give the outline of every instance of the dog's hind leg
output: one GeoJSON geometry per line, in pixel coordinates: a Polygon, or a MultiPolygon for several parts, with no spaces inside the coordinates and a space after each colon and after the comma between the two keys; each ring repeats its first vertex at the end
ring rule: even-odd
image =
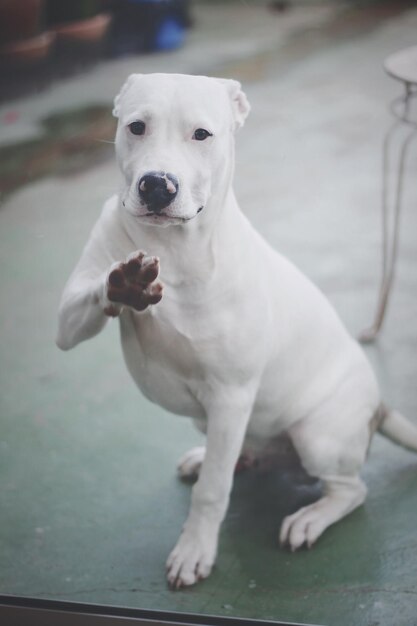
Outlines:
{"type": "Polygon", "coordinates": [[[321,498],[312,504],[305,506],[283,520],[280,532],[280,543],[287,546],[293,551],[305,544],[310,547],[328,527],[350,513],[365,501],[367,488],[359,476],[359,471],[365,459],[369,434],[369,430],[366,423],[341,437],[336,436],[337,428],[330,428],[330,432],[323,434],[319,423],[311,422],[291,432],[292,440],[305,470],[322,481],[323,493],[321,498]]]}
{"type": "Polygon", "coordinates": [[[293,552],[305,544],[310,548],[327,527],[341,519],[363,503],[367,492],[366,486],[358,476],[329,476],[321,478],[323,485],[324,495],[316,502],[300,509],[293,514],[286,517],[282,524],[280,532],[280,542],[283,546],[287,545],[293,552]]]}

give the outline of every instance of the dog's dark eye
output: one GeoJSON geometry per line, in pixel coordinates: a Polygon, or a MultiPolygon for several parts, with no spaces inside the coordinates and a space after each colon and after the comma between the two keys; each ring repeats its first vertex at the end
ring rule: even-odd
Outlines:
{"type": "Polygon", "coordinates": [[[200,141],[203,141],[209,137],[213,134],[203,128],[199,128],[194,132],[193,139],[200,141]]]}
{"type": "Polygon", "coordinates": [[[140,121],[135,121],[130,124],[129,123],[129,128],[132,134],[137,135],[143,135],[145,131],[146,126],[144,122],[140,121]]]}

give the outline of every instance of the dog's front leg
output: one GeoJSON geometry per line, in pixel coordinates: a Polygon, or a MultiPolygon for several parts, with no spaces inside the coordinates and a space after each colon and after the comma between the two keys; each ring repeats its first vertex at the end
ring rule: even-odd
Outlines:
{"type": "Polygon", "coordinates": [[[148,306],[158,303],[162,297],[162,284],[156,281],[159,271],[159,260],[155,257],[148,257],[142,252],[133,252],[125,262],[113,263],[109,269],[97,277],[92,277],[87,270],[77,268],[66,287],[60,304],[57,344],[62,349],[68,349],[98,333],[102,329],[109,317],[114,317],[120,314],[123,307],[128,307],[137,312],[145,310],[148,306]]]}
{"type": "Polygon", "coordinates": [[[206,452],[198,480],[193,489],[190,510],[181,535],[167,562],[167,576],[170,586],[174,588],[191,585],[210,574],[216,557],[219,531],[228,506],[234,471],[242,446],[254,399],[246,395],[243,402],[241,393],[229,394],[226,402],[221,404],[217,402],[207,410],[208,419],[206,452]]]}

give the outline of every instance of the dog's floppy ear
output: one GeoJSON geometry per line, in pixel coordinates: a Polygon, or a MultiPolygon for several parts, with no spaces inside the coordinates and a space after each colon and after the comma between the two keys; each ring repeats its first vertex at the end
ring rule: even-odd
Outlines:
{"type": "Polygon", "coordinates": [[[122,86],[120,91],[114,100],[114,105],[112,113],[114,117],[119,117],[120,111],[120,103],[123,96],[134,81],[142,75],[140,74],[130,74],[122,86]]]}
{"type": "Polygon", "coordinates": [[[234,115],[235,126],[235,130],[242,127],[250,111],[250,105],[245,94],[242,89],[240,82],[232,79],[218,79],[226,88],[229,94],[234,115]]]}

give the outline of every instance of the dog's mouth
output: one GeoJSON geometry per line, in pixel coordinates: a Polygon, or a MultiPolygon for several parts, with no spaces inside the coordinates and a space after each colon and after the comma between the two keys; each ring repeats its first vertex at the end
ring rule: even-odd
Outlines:
{"type": "Polygon", "coordinates": [[[149,219],[150,221],[161,222],[173,222],[181,220],[182,221],[189,221],[191,218],[176,216],[169,215],[165,213],[160,213],[148,212],[142,215],[139,215],[139,217],[149,219]]]}
{"type": "Polygon", "coordinates": [[[202,212],[205,207],[204,203],[194,212],[188,215],[178,215],[172,214],[169,209],[172,207],[159,210],[150,210],[150,207],[142,204],[142,207],[138,207],[131,203],[128,196],[121,199],[123,207],[134,216],[145,223],[157,225],[167,225],[184,224],[194,219],[198,214],[202,212]]]}
{"type": "Polygon", "coordinates": [[[200,206],[194,215],[188,216],[182,216],[170,215],[162,211],[158,212],[148,211],[142,215],[138,215],[139,218],[144,219],[150,223],[161,224],[167,224],[171,223],[174,224],[185,223],[190,221],[196,217],[204,208],[204,206],[200,206]]]}

